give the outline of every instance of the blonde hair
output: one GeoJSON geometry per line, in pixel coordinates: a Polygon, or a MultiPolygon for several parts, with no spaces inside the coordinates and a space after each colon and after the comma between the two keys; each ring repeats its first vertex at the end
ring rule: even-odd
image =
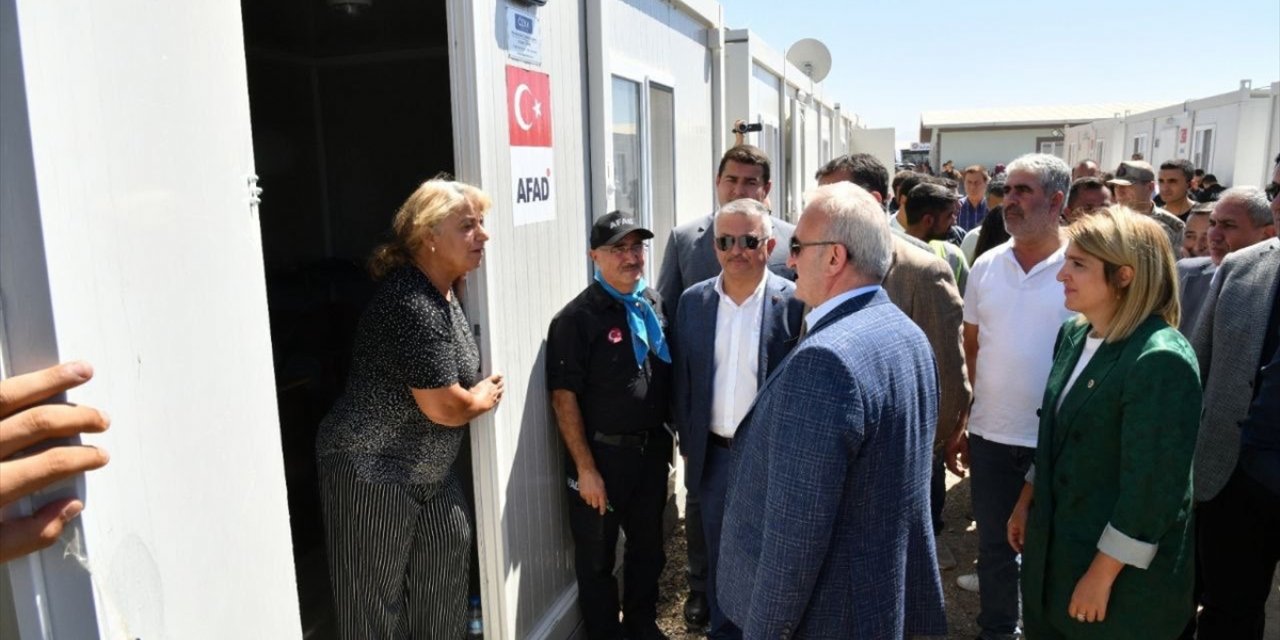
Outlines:
{"type": "MultiPolygon", "coordinates": [[[[1065,229],[1069,240],[1080,250],[1102,261],[1104,265],[1104,274],[1110,288],[1116,292],[1119,300],[1115,313],[1103,337],[1106,342],[1113,343],[1126,339],[1151,315],[1158,315],[1171,326],[1178,326],[1180,315],[1177,275],[1173,254],[1166,232],[1151,218],[1120,205],[1113,205],[1077,220],[1065,229]],[[1128,286],[1121,286],[1118,273],[1124,265],[1133,269],[1133,276],[1128,286]]],[[[1077,322],[1088,322],[1082,316],[1077,322]]]]}
{"type": "Polygon", "coordinates": [[[397,210],[392,223],[393,240],[375,247],[367,267],[373,277],[380,280],[398,267],[412,263],[415,255],[423,243],[426,232],[433,231],[440,222],[455,213],[468,208],[479,215],[484,215],[491,206],[491,200],[483,191],[471,185],[451,180],[448,176],[442,175],[423,182],[397,210]]]}

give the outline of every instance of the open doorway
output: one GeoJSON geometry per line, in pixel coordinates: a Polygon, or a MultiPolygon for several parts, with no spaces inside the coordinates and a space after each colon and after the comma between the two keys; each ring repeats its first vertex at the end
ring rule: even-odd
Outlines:
{"type": "MultiPolygon", "coordinates": [[[[375,286],[363,268],[372,248],[384,239],[394,211],[419,182],[441,172],[453,173],[453,149],[445,4],[418,0],[242,0],[255,159],[262,189],[261,226],[280,423],[303,632],[306,638],[334,638],[332,608],[314,456],[314,439],[319,423],[345,386],[355,325],[375,286]]],[[[464,444],[458,477],[470,486],[470,451],[464,444]]],[[[478,591],[477,571],[473,568],[473,594],[478,591]]]]}

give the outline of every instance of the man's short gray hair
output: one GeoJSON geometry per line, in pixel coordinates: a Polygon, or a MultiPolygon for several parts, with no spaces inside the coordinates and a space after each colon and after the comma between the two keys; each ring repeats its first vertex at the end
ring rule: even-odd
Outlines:
{"type": "Polygon", "coordinates": [[[1027,172],[1036,175],[1046,197],[1051,197],[1053,193],[1060,192],[1066,196],[1071,184],[1071,170],[1063,160],[1055,156],[1047,154],[1034,153],[1021,156],[1012,161],[1007,168],[1007,173],[1020,172],[1027,172]]]}
{"type": "Polygon", "coordinates": [[[878,282],[882,282],[892,262],[893,246],[887,218],[882,207],[865,189],[848,182],[841,182],[813,189],[806,196],[807,208],[824,213],[828,219],[828,226],[824,240],[838,242],[846,248],[850,262],[857,272],[878,282]]]}
{"type": "Polygon", "coordinates": [[[725,215],[741,215],[760,220],[765,238],[772,238],[772,222],[769,208],[759,201],[749,198],[742,198],[733,201],[721,207],[716,214],[716,220],[725,215]]]}
{"type": "Polygon", "coordinates": [[[1236,202],[1245,208],[1252,223],[1256,227],[1262,227],[1275,224],[1270,209],[1270,205],[1264,191],[1256,187],[1250,186],[1238,186],[1227,189],[1220,194],[1215,207],[1225,202],[1232,201],[1236,202]]]}

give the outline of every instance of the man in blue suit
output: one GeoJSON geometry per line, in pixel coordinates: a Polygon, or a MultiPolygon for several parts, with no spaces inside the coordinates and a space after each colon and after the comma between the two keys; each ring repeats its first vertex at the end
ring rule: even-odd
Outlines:
{"type": "MultiPolygon", "coordinates": [[[[720,268],[714,244],[713,213],[674,228],[666,242],[664,255],[657,283],[657,289],[664,303],[668,317],[676,317],[682,293],[695,284],[718,275],[720,268]]],[[[771,186],[771,162],[763,150],[739,142],[721,157],[714,183],[718,207],[743,198],[749,198],[767,204],[771,186]]],[[[706,545],[702,535],[703,530],[700,501],[697,492],[690,486],[685,505],[689,594],[684,605],[684,617],[689,630],[702,632],[708,622],[709,607],[705,592],[708,573],[706,545]]],[[[769,270],[785,278],[794,281],[794,273],[786,265],[786,252],[793,228],[791,223],[771,216],[772,236],[778,241],[769,258],[769,270]]]]}
{"type": "Polygon", "coordinates": [[[766,381],[734,438],[717,574],[720,607],[748,638],[900,638],[911,635],[945,635],[946,624],[929,509],[930,464],[937,409],[937,374],[929,344],[921,330],[891,302],[879,286],[892,260],[892,237],[880,206],[864,189],[845,182],[814,190],[790,242],[790,264],[797,272],[796,296],[814,308],[806,317],[808,332],[766,381]]]}
{"type": "Polygon", "coordinates": [[[721,274],[696,284],[682,294],[674,328],[674,415],[684,458],[686,488],[700,497],[708,563],[706,594],[710,610],[710,639],[741,639],[741,632],[725,618],[717,604],[715,573],[731,447],[737,427],[770,372],[794,346],[799,334],[804,304],[793,297],[794,284],[766,269],[775,244],[768,207],[754,199],[739,199],[723,206],[714,218],[714,243],[721,274]]]}

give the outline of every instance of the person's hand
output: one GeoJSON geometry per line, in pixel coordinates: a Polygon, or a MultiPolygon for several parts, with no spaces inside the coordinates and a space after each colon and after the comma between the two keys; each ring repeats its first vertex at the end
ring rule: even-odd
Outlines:
{"type": "Polygon", "coordinates": [[[488,411],[494,408],[501,400],[505,390],[505,383],[501,374],[494,374],[477,383],[470,391],[477,396],[483,411],[488,411]]]}
{"type": "Polygon", "coordinates": [[[578,479],[579,493],[584,502],[598,511],[601,516],[605,515],[608,503],[604,480],[597,470],[591,469],[589,470],[579,470],[578,479]]]}
{"type": "MultiPolygon", "coordinates": [[[[59,393],[83,384],[93,376],[92,366],[83,362],[72,362],[0,381],[0,508],[66,478],[104,466],[110,458],[105,451],[88,445],[59,445],[23,455],[15,455],[50,439],[73,437],[83,433],[98,433],[106,430],[110,422],[106,414],[90,407],[61,404],[35,405],[59,393]]],[[[30,516],[0,523],[0,564],[52,545],[62,533],[63,527],[83,510],[84,504],[77,498],[64,498],[42,505],[30,516]]]]}
{"type": "Polygon", "coordinates": [[[948,440],[945,445],[945,454],[944,461],[947,468],[954,474],[961,478],[965,478],[966,470],[970,466],[968,441],[966,429],[957,429],[948,440]]]}
{"type": "Polygon", "coordinates": [[[1016,504],[1007,523],[1007,540],[1015,552],[1022,553],[1025,543],[1026,527],[1029,511],[1029,505],[1020,500],[1016,504]]]}
{"type": "Polygon", "coordinates": [[[1111,589],[1117,575],[1124,565],[1102,552],[1098,552],[1089,568],[1077,583],[1068,607],[1068,615],[1078,622],[1083,623],[1101,622],[1105,620],[1111,589]]]}

